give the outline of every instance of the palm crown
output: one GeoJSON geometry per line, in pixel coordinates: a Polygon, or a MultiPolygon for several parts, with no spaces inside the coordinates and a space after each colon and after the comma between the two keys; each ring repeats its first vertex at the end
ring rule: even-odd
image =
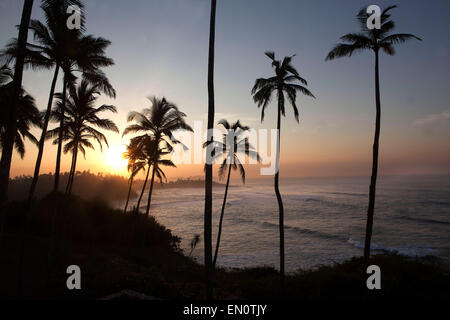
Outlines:
{"type": "Polygon", "coordinates": [[[296,121],[299,122],[299,113],[296,101],[297,92],[300,92],[307,96],[314,97],[314,95],[304,86],[307,86],[307,81],[301,77],[295,68],[291,64],[292,59],[295,55],[289,57],[285,57],[282,62],[275,59],[275,52],[268,52],[264,53],[272,60],[272,65],[275,69],[276,76],[268,78],[258,78],[255,82],[252,92],[253,98],[258,107],[262,107],[261,114],[261,121],[265,120],[264,119],[265,110],[271,99],[273,92],[277,92],[280,110],[283,117],[285,114],[284,93],[285,94],[293,108],[296,121]],[[300,82],[301,84],[295,83],[300,82]]]}
{"type": "Polygon", "coordinates": [[[160,142],[164,142],[166,148],[172,151],[172,144],[176,144],[180,142],[173,138],[173,132],[179,130],[185,130],[192,131],[192,129],[185,121],[186,114],[180,111],[175,104],[168,102],[165,98],[159,99],[155,97],[150,97],[149,99],[152,104],[152,108],[146,108],[141,112],[130,112],[128,116],[128,121],[130,122],[135,121],[135,123],[127,127],[123,132],[123,136],[133,133],[145,133],[142,135],[135,138],[140,139],[144,142],[147,140],[149,134],[157,143],[159,147],[160,142]]]}
{"type": "Polygon", "coordinates": [[[389,20],[390,16],[389,11],[398,6],[393,5],[386,8],[382,11],[380,19],[381,26],[380,30],[375,28],[371,30],[367,28],[367,20],[369,17],[365,8],[361,9],[357,15],[357,19],[360,25],[361,33],[350,33],[345,35],[340,38],[344,43],[337,44],[329,53],[326,58],[326,60],[332,60],[336,58],[348,56],[349,57],[358,52],[369,49],[377,52],[381,49],[390,56],[395,54],[394,44],[403,43],[411,39],[421,40],[421,39],[411,34],[402,33],[400,34],[389,34],[395,27],[395,23],[391,20],[389,20]]]}
{"type": "MultiPolygon", "coordinates": [[[[226,131],[222,137],[222,142],[218,141],[213,142],[214,147],[213,152],[213,160],[223,155],[224,158],[219,169],[219,179],[223,178],[228,165],[232,166],[233,170],[239,169],[242,180],[245,184],[245,170],[239,158],[239,154],[241,153],[251,158],[255,159],[259,162],[261,158],[255,149],[249,142],[248,138],[243,138],[241,137],[244,132],[249,130],[249,126],[243,126],[239,120],[231,125],[227,120],[223,119],[217,122],[224,127],[226,131]]],[[[205,147],[208,143],[206,141],[204,145],[205,147]]]]}
{"type": "MultiPolygon", "coordinates": [[[[71,87],[69,96],[66,100],[66,105],[64,115],[63,140],[69,141],[64,148],[64,152],[73,151],[77,148],[85,156],[85,148],[94,148],[90,140],[96,140],[101,149],[104,142],[108,147],[108,142],[105,135],[90,125],[92,125],[98,128],[116,132],[120,132],[112,120],[100,118],[98,114],[105,111],[117,112],[116,107],[111,105],[103,105],[99,107],[95,107],[95,103],[100,93],[97,85],[90,85],[86,80],[82,80],[80,84],[77,88],[71,87]]],[[[62,113],[62,94],[59,93],[55,95],[59,99],[53,112],[52,118],[59,121],[62,113]]],[[[48,131],[48,137],[55,138],[54,143],[56,144],[58,140],[59,128],[48,131]]]]}

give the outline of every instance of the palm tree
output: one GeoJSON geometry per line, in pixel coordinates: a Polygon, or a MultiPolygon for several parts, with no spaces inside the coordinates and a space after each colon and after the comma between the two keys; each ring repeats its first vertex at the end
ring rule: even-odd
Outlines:
{"type": "Polygon", "coordinates": [[[145,155],[142,150],[132,139],[127,147],[127,151],[123,155],[123,159],[128,159],[128,163],[127,168],[130,173],[129,182],[129,188],[125,205],[124,210],[124,214],[126,214],[133,183],[135,177],[141,170],[145,170],[145,166],[146,164],[145,159],[145,155]]]}
{"type": "Polygon", "coordinates": [[[161,166],[177,167],[170,159],[165,159],[162,157],[166,156],[172,152],[172,147],[168,144],[164,147],[159,146],[156,140],[148,139],[144,147],[144,151],[147,157],[148,167],[152,166],[152,176],[150,182],[150,186],[146,210],[146,216],[148,216],[151,204],[152,194],[154,182],[155,174],[158,179],[162,184],[163,180],[167,181],[165,174],[161,168],[161,166]]]}
{"type": "MultiPolygon", "coordinates": [[[[119,133],[118,128],[112,120],[98,117],[98,114],[105,111],[117,112],[116,106],[110,105],[103,105],[99,107],[94,106],[100,93],[98,85],[92,85],[84,78],[78,87],[70,87],[70,96],[66,99],[65,113],[62,112],[63,108],[62,103],[64,99],[60,94],[56,94],[59,100],[56,105],[53,116],[56,120],[60,121],[60,117],[64,117],[63,140],[67,142],[64,147],[64,153],[72,152],[72,162],[65,194],[71,194],[76,168],[78,152],[79,150],[85,157],[87,148],[95,149],[90,140],[96,140],[101,149],[104,142],[108,147],[108,142],[104,134],[94,128],[95,127],[119,133]]],[[[56,128],[47,132],[49,138],[55,138],[53,144],[59,144],[59,134],[60,128],[56,128]]]]}
{"type": "Polygon", "coordinates": [[[371,30],[367,28],[367,20],[369,16],[366,12],[365,8],[358,13],[357,18],[361,29],[361,33],[350,33],[340,37],[344,43],[337,44],[327,55],[326,60],[332,60],[345,56],[350,57],[355,53],[365,50],[372,50],[375,55],[375,79],[376,113],[375,131],[373,147],[373,152],[372,169],[369,196],[364,252],[364,265],[368,266],[370,255],[370,246],[372,233],[375,199],[378,165],[378,156],[380,131],[381,109],[379,81],[379,55],[380,49],[389,55],[394,55],[395,51],[393,45],[406,42],[411,39],[422,40],[411,34],[388,34],[393,30],[395,25],[393,21],[389,20],[390,16],[389,11],[397,6],[390,6],[383,10],[380,18],[381,28],[371,30]]]}
{"type": "Polygon", "coordinates": [[[221,212],[219,223],[217,240],[213,262],[213,267],[215,267],[217,259],[221,236],[223,219],[231,173],[231,169],[236,170],[239,168],[240,175],[243,182],[245,185],[245,170],[239,159],[239,153],[241,153],[260,162],[261,158],[253,146],[249,143],[248,138],[244,138],[240,139],[240,137],[244,132],[249,130],[249,127],[241,125],[240,121],[230,124],[227,120],[223,119],[218,122],[226,129],[226,133],[223,134],[222,142],[214,141],[214,159],[223,155],[223,161],[219,169],[219,178],[223,179],[226,171],[228,171],[223,202],[221,212]]]}
{"type": "MultiPolygon", "coordinates": [[[[173,137],[173,133],[178,130],[185,130],[192,131],[192,129],[185,121],[186,114],[180,111],[174,103],[168,102],[165,98],[159,99],[155,97],[148,97],[152,104],[152,108],[146,108],[141,112],[130,112],[128,116],[128,122],[136,122],[127,127],[123,132],[123,136],[130,134],[143,132],[142,135],[134,137],[139,145],[144,146],[149,145],[149,140],[153,141],[156,145],[155,150],[162,148],[166,148],[168,152],[172,152],[172,145],[180,142],[173,137]]],[[[149,174],[150,168],[149,164],[144,182],[143,190],[145,189],[149,174]]],[[[142,191],[138,201],[137,209],[138,211],[143,192],[142,191]]],[[[157,173],[155,168],[151,176],[157,173]]],[[[147,211],[149,210],[149,206],[147,206],[147,211]]]]}
{"type": "MultiPolygon", "coordinates": [[[[212,299],[212,275],[213,271],[212,260],[212,181],[213,177],[212,166],[212,162],[208,164],[208,155],[210,155],[210,148],[206,149],[207,160],[205,166],[205,195],[204,218],[204,254],[206,274],[206,299],[212,299]]],[[[211,0],[210,28],[208,62],[208,102],[207,141],[210,145],[213,141],[213,137],[212,132],[214,125],[215,106],[214,103],[214,62],[215,40],[215,28],[216,6],[216,0],[211,0]]]]}
{"type": "Polygon", "coordinates": [[[3,219],[6,205],[12,155],[17,129],[17,123],[18,109],[21,93],[26,46],[28,34],[28,27],[30,20],[33,4],[33,0],[25,0],[24,3],[19,30],[17,58],[15,62],[15,66],[13,80],[13,90],[12,103],[7,120],[7,126],[0,164],[0,200],[1,227],[3,227],[3,219]]]}
{"type": "Polygon", "coordinates": [[[39,63],[39,67],[43,65],[48,68],[54,67],[54,73],[50,88],[46,112],[45,113],[39,145],[32,182],[31,183],[28,198],[30,202],[33,197],[39,177],[40,169],[51,111],[56,84],[61,64],[67,54],[68,42],[72,38],[68,35],[79,31],[71,31],[66,28],[66,24],[67,18],[65,14],[60,14],[61,10],[65,10],[69,5],[77,5],[82,11],[83,5],[79,0],[49,0],[42,2],[41,7],[44,12],[46,22],[46,26],[38,20],[31,20],[30,27],[34,34],[35,44],[29,44],[28,55],[33,57],[39,54],[37,61],[32,63],[35,65],[39,63]]]}
{"type": "MultiPolygon", "coordinates": [[[[25,154],[25,148],[24,139],[26,138],[34,144],[37,144],[37,140],[30,131],[32,126],[41,127],[41,115],[39,111],[36,107],[34,98],[28,94],[22,88],[19,100],[17,122],[17,130],[14,145],[22,160],[25,154]]],[[[6,119],[11,107],[13,90],[13,83],[12,81],[7,84],[0,87],[0,105],[5,106],[0,109],[0,146],[2,151],[6,141],[7,124],[6,119]]],[[[8,75],[8,68],[0,70],[0,78],[3,78],[8,75]]]]}
{"type": "Polygon", "coordinates": [[[274,92],[277,94],[278,101],[277,120],[277,126],[278,134],[276,156],[276,171],[274,179],[274,187],[279,208],[279,222],[280,244],[280,264],[281,286],[282,290],[284,290],[285,265],[284,260],[284,211],[282,199],[279,190],[279,172],[281,115],[285,116],[285,95],[293,108],[295,120],[299,123],[299,112],[296,103],[297,92],[314,98],[314,95],[304,86],[307,86],[307,81],[301,77],[295,68],[291,64],[292,58],[295,56],[285,57],[282,62],[275,60],[275,52],[265,52],[266,56],[272,61],[272,65],[275,69],[275,76],[268,78],[260,78],[256,80],[251,92],[255,103],[261,108],[261,122],[264,120],[265,110],[269,103],[274,92]]]}
{"type": "MultiPolygon", "coordinates": [[[[71,50],[72,54],[64,59],[61,66],[64,73],[63,87],[61,107],[61,113],[64,114],[66,99],[65,100],[67,87],[73,85],[76,78],[72,72],[81,72],[83,79],[97,86],[97,88],[106,94],[111,97],[115,97],[115,91],[104,73],[98,68],[109,66],[114,64],[113,60],[105,56],[105,50],[112,42],[100,37],[96,38],[90,35],[79,38],[79,34],[75,34],[72,42],[71,40],[71,50]]],[[[64,124],[64,117],[60,117],[58,146],[55,171],[55,176],[54,191],[58,191],[61,158],[63,130],[64,124]]]]}

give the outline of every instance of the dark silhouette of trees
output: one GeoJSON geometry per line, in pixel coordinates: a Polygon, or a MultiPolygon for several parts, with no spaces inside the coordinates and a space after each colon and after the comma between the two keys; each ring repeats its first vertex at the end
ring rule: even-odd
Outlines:
{"type": "MultiPolygon", "coordinates": [[[[70,87],[70,95],[65,99],[66,103],[64,114],[62,103],[64,99],[61,94],[57,94],[58,101],[52,115],[54,119],[61,122],[60,118],[64,116],[63,141],[67,141],[64,147],[64,153],[71,151],[72,155],[71,170],[70,168],[69,178],[66,189],[66,194],[71,194],[74,179],[75,175],[78,152],[82,153],[85,158],[86,155],[86,148],[95,149],[90,140],[95,140],[102,151],[102,144],[105,143],[108,147],[108,142],[106,136],[102,133],[94,128],[94,127],[119,133],[118,128],[112,120],[98,117],[98,114],[105,111],[116,113],[117,111],[116,107],[112,105],[103,105],[99,107],[94,107],[100,93],[99,86],[95,84],[90,86],[88,80],[83,79],[78,87],[70,87]]],[[[53,144],[59,144],[59,136],[60,128],[56,128],[47,132],[48,138],[54,138],[53,144]]]]}
{"type": "Polygon", "coordinates": [[[374,52],[375,58],[375,86],[376,108],[375,134],[374,137],[372,167],[371,179],[369,191],[369,199],[364,250],[364,265],[368,266],[370,255],[370,250],[373,222],[378,165],[379,142],[380,132],[381,110],[379,79],[379,54],[380,50],[389,55],[395,55],[394,45],[413,39],[422,40],[411,34],[388,34],[394,29],[395,25],[393,21],[389,20],[390,16],[389,11],[397,6],[389,6],[383,10],[380,18],[381,28],[371,30],[367,28],[367,20],[369,16],[366,11],[366,8],[361,9],[357,15],[357,19],[360,25],[361,33],[350,33],[345,35],[340,38],[343,42],[335,46],[327,55],[326,60],[332,60],[342,57],[350,57],[354,54],[366,50],[370,50],[374,52]]]}
{"type": "Polygon", "coordinates": [[[15,63],[13,79],[13,87],[12,104],[7,117],[7,125],[0,163],[0,231],[1,233],[3,230],[3,221],[6,209],[7,197],[10,172],[13,149],[17,130],[17,126],[18,108],[21,94],[23,73],[25,58],[26,46],[28,34],[28,30],[33,4],[33,0],[25,0],[24,3],[19,30],[17,56],[15,63]]]}
{"type": "MultiPolygon", "coordinates": [[[[141,112],[130,112],[128,116],[128,122],[136,122],[127,127],[123,132],[123,136],[134,133],[144,133],[133,138],[136,144],[142,148],[146,154],[147,167],[147,172],[142,191],[140,195],[136,209],[138,211],[143,194],[149,177],[150,169],[154,161],[158,162],[158,153],[172,152],[174,144],[181,143],[173,137],[173,133],[178,130],[185,130],[192,131],[192,129],[185,121],[186,114],[180,111],[174,103],[168,101],[164,98],[160,99],[156,97],[148,97],[152,104],[152,108],[146,108],[141,112]],[[149,147],[154,145],[153,150],[149,147]]],[[[153,166],[150,189],[153,188],[154,175],[158,176],[158,166],[153,166]]],[[[149,190],[149,196],[146,214],[149,214],[151,195],[151,190],[149,190]]],[[[163,165],[164,161],[160,163],[163,165]]],[[[171,165],[168,163],[165,165],[171,165]]]]}
{"type": "MultiPolygon", "coordinates": [[[[34,33],[34,43],[28,43],[26,53],[26,63],[35,68],[54,68],[54,74],[51,84],[47,107],[43,120],[42,130],[38,145],[38,149],[32,183],[31,183],[28,197],[30,202],[33,198],[38,180],[43,153],[53,100],[55,88],[57,82],[60,66],[66,54],[67,48],[67,42],[70,38],[68,35],[69,31],[66,26],[66,14],[60,14],[68,5],[77,5],[81,10],[84,6],[80,1],[74,0],[49,0],[47,1],[42,1],[41,8],[44,12],[45,18],[45,25],[38,20],[31,20],[29,28],[34,33]]],[[[11,60],[17,56],[17,41],[13,40],[2,55],[11,60]]]]}
{"type": "Polygon", "coordinates": [[[284,211],[282,199],[279,190],[279,169],[281,125],[281,115],[285,116],[285,95],[293,108],[296,121],[299,122],[299,112],[296,103],[297,91],[307,96],[315,97],[306,87],[308,82],[300,76],[296,69],[292,66],[291,61],[294,56],[286,57],[282,61],[276,60],[274,52],[265,52],[266,56],[270,59],[275,70],[275,76],[268,78],[260,78],[256,80],[251,92],[255,103],[261,108],[261,121],[264,121],[265,110],[269,103],[273,93],[276,93],[278,101],[277,120],[277,126],[278,134],[276,156],[276,169],[274,181],[274,187],[279,208],[279,222],[280,244],[280,265],[281,287],[284,291],[285,272],[284,253],[284,211]]]}
{"type": "MultiPolygon", "coordinates": [[[[212,259],[212,180],[213,176],[212,167],[212,162],[207,160],[210,158],[211,152],[209,144],[206,149],[205,180],[205,196],[204,219],[204,254],[206,274],[206,299],[212,299],[213,284],[212,283],[213,270],[212,259]]],[[[210,145],[213,141],[213,137],[212,130],[214,126],[214,117],[215,113],[214,98],[214,62],[215,40],[216,0],[211,0],[210,29],[208,63],[208,116],[207,127],[208,131],[207,136],[207,141],[210,145]]]]}
{"type": "Polygon", "coordinates": [[[239,169],[240,175],[244,184],[245,182],[245,171],[244,167],[239,159],[239,154],[255,159],[260,162],[261,158],[255,149],[249,142],[248,138],[242,138],[241,135],[250,129],[248,126],[243,126],[239,120],[231,125],[227,120],[223,119],[218,122],[224,127],[227,132],[223,134],[222,141],[213,141],[214,149],[214,159],[222,156],[223,160],[219,170],[219,178],[223,179],[226,171],[227,173],[227,177],[224,196],[219,223],[216,245],[213,262],[213,266],[215,269],[219,249],[222,230],[222,226],[228,191],[231,173],[231,169],[235,170],[239,169]]]}
{"type": "MultiPolygon", "coordinates": [[[[26,138],[34,144],[37,144],[37,140],[30,131],[31,127],[41,127],[41,115],[39,111],[36,107],[34,98],[28,94],[22,89],[20,94],[17,115],[17,129],[14,143],[14,147],[23,160],[25,153],[25,148],[24,139],[26,138]]],[[[8,111],[9,113],[12,105],[13,91],[13,83],[12,81],[0,87],[0,105],[3,106],[0,110],[0,146],[2,150],[6,142],[6,134],[8,126],[7,119],[8,111]]],[[[4,82],[8,77],[12,75],[9,69],[5,67],[0,72],[0,82],[4,82]]]]}
{"type": "Polygon", "coordinates": [[[128,160],[127,168],[130,175],[128,182],[129,187],[126,202],[124,208],[124,214],[126,213],[132,189],[134,178],[140,171],[145,170],[146,163],[145,159],[145,155],[142,149],[137,142],[132,139],[127,146],[127,150],[123,155],[124,158],[128,160]]]}

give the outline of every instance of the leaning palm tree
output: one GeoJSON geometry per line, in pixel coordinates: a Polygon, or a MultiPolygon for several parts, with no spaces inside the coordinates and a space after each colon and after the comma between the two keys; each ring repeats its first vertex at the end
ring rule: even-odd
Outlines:
{"type": "MultiPolygon", "coordinates": [[[[26,46],[28,34],[28,27],[31,15],[33,4],[33,0],[25,0],[24,2],[19,30],[18,41],[18,54],[15,63],[13,82],[13,92],[11,108],[7,120],[7,127],[0,163],[0,202],[1,228],[3,228],[3,219],[6,208],[7,197],[12,156],[17,128],[18,107],[21,94],[23,74],[26,46]]],[[[19,285],[21,294],[21,282],[19,285]]]]}
{"type": "Polygon", "coordinates": [[[355,53],[365,50],[373,50],[375,57],[375,86],[376,108],[376,114],[375,131],[373,147],[373,154],[371,180],[369,191],[369,202],[368,206],[364,253],[364,265],[368,266],[370,255],[370,245],[371,241],[375,201],[376,184],[377,180],[379,143],[380,131],[381,109],[379,81],[379,54],[380,50],[389,55],[394,55],[395,51],[393,45],[406,42],[411,39],[422,40],[411,34],[388,34],[393,30],[395,25],[393,21],[389,20],[390,16],[389,11],[397,6],[390,6],[382,11],[380,19],[381,29],[368,29],[367,25],[368,15],[365,8],[359,11],[357,15],[357,19],[360,25],[361,33],[350,33],[340,37],[344,43],[337,44],[327,55],[326,60],[332,60],[342,57],[350,57],[355,53]]]}
{"type": "Polygon", "coordinates": [[[253,146],[249,143],[248,138],[241,138],[242,134],[250,129],[249,127],[241,125],[240,121],[230,124],[227,120],[223,119],[218,122],[224,127],[227,132],[223,134],[222,141],[213,141],[214,149],[214,159],[223,156],[223,160],[219,170],[219,178],[223,179],[226,171],[228,172],[227,177],[223,202],[219,221],[218,232],[215,251],[213,262],[213,267],[215,267],[218,255],[222,230],[222,225],[231,174],[231,169],[236,170],[239,168],[240,175],[243,182],[245,185],[245,170],[239,158],[239,154],[241,153],[260,162],[261,158],[253,146]]]}
{"type": "Polygon", "coordinates": [[[126,214],[133,183],[134,179],[139,172],[145,169],[146,162],[145,161],[145,155],[142,149],[135,142],[134,144],[132,139],[129,144],[126,148],[127,150],[123,154],[123,158],[128,160],[127,168],[130,173],[129,182],[129,188],[125,205],[124,210],[124,214],[126,214]]]}
{"type": "Polygon", "coordinates": [[[278,139],[277,140],[276,161],[274,183],[274,187],[279,208],[279,222],[280,244],[280,264],[281,286],[282,290],[284,290],[285,265],[284,260],[284,211],[282,199],[279,190],[279,169],[281,125],[281,115],[285,116],[285,98],[287,98],[293,108],[295,120],[299,123],[299,112],[296,103],[297,91],[307,96],[315,98],[314,96],[306,87],[308,82],[300,76],[296,69],[292,66],[291,61],[294,56],[285,57],[282,62],[275,59],[275,52],[265,52],[266,56],[272,61],[272,65],[275,69],[275,76],[268,78],[260,78],[256,80],[251,92],[255,103],[261,108],[261,122],[264,120],[265,110],[269,103],[273,93],[276,93],[278,101],[277,120],[278,139]]]}
{"type": "MultiPolygon", "coordinates": [[[[173,132],[180,130],[185,130],[192,131],[192,129],[185,121],[186,114],[180,111],[174,103],[168,102],[165,98],[159,99],[155,97],[150,97],[149,99],[152,104],[152,108],[146,108],[141,112],[130,112],[128,116],[128,122],[136,122],[128,126],[123,132],[123,136],[135,133],[144,133],[132,139],[136,139],[136,143],[144,146],[149,144],[148,139],[155,141],[157,148],[167,148],[169,152],[171,152],[174,144],[181,143],[173,137],[173,132]]],[[[145,188],[149,176],[150,166],[148,166],[143,188],[145,188]]],[[[138,200],[137,210],[139,210],[140,202],[142,198],[142,193],[138,200]]]]}
{"type": "MultiPolygon", "coordinates": [[[[211,151],[208,147],[206,151],[205,178],[205,194],[204,217],[204,256],[206,275],[206,299],[212,299],[213,288],[212,279],[213,274],[212,257],[212,187],[213,177],[212,162],[209,163],[208,157],[211,151]]],[[[208,102],[207,141],[210,145],[213,140],[212,132],[214,125],[215,106],[214,95],[214,62],[215,40],[216,1],[217,0],[211,0],[210,26],[209,41],[208,64],[208,102]]]]}
{"type": "MultiPolygon", "coordinates": [[[[23,160],[25,153],[25,147],[24,140],[25,138],[34,144],[37,144],[37,140],[31,132],[31,127],[41,127],[41,115],[39,111],[36,107],[34,98],[28,94],[22,88],[18,106],[17,129],[14,145],[14,147],[23,160]]],[[[13,86],[12,87],[13,82],[12,81],[7,84],[0,87],[0,105],[4,106],[0,110],[0,147],[2,151],[6,139],[7,125],[7,115],[12,104],[13,86]]],[[[0,77],[7,73],[7,69],[2,69],[0,77]]]]}
{"type": "MultiPolygon", "coordinates": [[[[60,117],[64,117],[63,140],[67,141],[64,147],[64,153],[72,152],[72,160],[68,183],[66,189],[66,194],[71,194],[74,179],[75,175],[78,152],[81,152],[85,158],[87,148],[95,149],[90,140],[96,140],[101,149],[104,142],[108,147],[108,142],[104,134],[94,128],[94,127],[119,133],[118,128],[112,120],[104,118],[100,118],[98,114],[105,111],[116,113],[117,111],[116,107],[112,105],[102,105],[99,107],[94,107],[100,93],[99,89],[97,85],[90,85],[86,79],[83,79],[78,87],[70,87],[70,96],[66,99],[65,113],[62,112],[63,108],[62,103],[64,99],[61,94],[57,94],[58,100],[53,115],[54,119],[60,121],[60,117]]],[[[59,134],[60,128],[56,128],[47,132],[49,138],[55,138],[53,144],[59,144],[59,134]]]]}

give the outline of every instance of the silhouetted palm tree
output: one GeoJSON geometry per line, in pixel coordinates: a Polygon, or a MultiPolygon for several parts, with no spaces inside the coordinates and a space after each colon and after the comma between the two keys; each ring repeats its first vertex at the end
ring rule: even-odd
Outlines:
{"type": "Polygon", "coordinates": [[[270,58],[275,69],[275,76],[268,78],[260,78],[256,80],[251,92],[255,103],[261,108],[261,123],[264,119],[265,110],[269,103],[273,93],[276,93],[278,99],[277,122],[278,137],[277,141],[276,160],[276,171],[274,181],[274,186],[279,208],[280,255],[280,264],[281,286],[284,291],[284,277],[285,273],[284,252],[284,211],[282,199],[279,190],[279,169],[281,125],[281,115],[285,116],[285,94],[293,108],[296,121],[299,122],[299,112],[296,103],[297,92],[311,97],[315,96],[304,86],[307,86],[307,81],[301,77],[295,68],[291,64],[292,58],[295,56],[285,57],[282,62],[275,60],[275,52],[265,52],[266,56],[270,58]]]}
{"type": "MultiPolygon", "coordinates": [[[[34,98],[28,94],[22,88],[19,100],[17,122],[17,128],[14,146],[16,150],[23,160],[25,153],[24,138],[28,138],[33,144],[37,144],[37,140],[30,131],[32,126],[41,127],[41,115],[39,111],[36,107],[34,98]]],[[[3,106],[0,110],[0,147],[3,149],[6,137],[8,112],[9,112],[12,104],[13,90],[13,83],[12,81],[0,87],[0,105],[3,106]]],[[[4,82],[11,74],[8,68],[2,68],[0,71],[0,82],[4,82]]]]}
{"type": "MultiPolygon", "coordinates": [[[[142,146],[150,145],[149,144],[148,140],[155,141],[157,148],[154,150],[161,148],[166,148],[168,152],[172,152],[172,145],[180,142],[173,137],[173,133],[178,130],[185,130],[192,131],[192,129],[185,121],[186,114],[180,111],[175,104],[168,102],[165,98],[159,99],[155,97],[150,97],[149,99],[152,104],[152,108],[146,108],[141,112],[130,112],[128,116],[128,121],[131,122],[135,121],[136,123],[128,126],[123,132],[123,136],[134,133],[144,133],[141,135],[133,138],[142,146]]],[[[148,179],[150,167],[148,168],[143,188],[145,188],[148,179]]],[[[139,210],[140,201],[142,198],[142,193],[138,200],[137,210],[139,210]]],[[[157,173],[154,170],[152,176],[157,173]]]]}
{"type": "MultiPolygon", "coordinates": [[[[65,114],[62,113],[63,108],[62,104],[63,98],[60,94],[56,94],[59,100],[53,113],[54,119],[59,121],[64,115],[63,141],[68,141],[64,147],[64,153],[72,152],[72,163],[66,190],[66,194],[71,194],[76,168],[78,150],[86,157],[86,148],[95,149],[90,140],[96,140],[102,151],[102,144],[105,143],[108,147],[108,142],[104,134],[97,130],[91,126],[119,133],[119,130],[113,121],[109,119],[99,118],[98,114],[105,111],[117,112],[116,106],[110,105],[103,105],[99,107],[94,106],[97,99],[100,94],[98,85],[90,85],[86,79],[83,79],[78,87],[70,87],[70,96],[66,99],[65,114]]],[[[53,144],[59,144],[59,134],[60,128],[56,128],[48,131],[48,138],[55,138],[53,144]]]]}
{"type": "Polygon", "coordinates": [[[344,43],[337,44],[327,55],[326,60],[331,60],[345,56],[350,57],[355,53],[365,50],[372,50],[375,55],[375,85],[376,107],[376,114],[375,131],[373,147],[373,157],[371,179],[369,193],[369,200],[367,218],[364,254],[364,262],[366,267],[369,261],[375,201],[376,184],[378,167],[378,158],[380,130],[381,110],[379,79],[379,53],[380,49],[389,55],[394,55],[395,51],[393,45],[406,42],[411,39],[422,40],[411,34],[388,34],[393,30],[395,25],[393,21],[389,20],[390,16],[389,11],[397,6],[390,6],[383,10],[380,19],[381,25],[381,29],[368,29],[367,24],[369,16],[364,8],[358,13],[357,18],[361,29],[361,33],[350,33],[340,37],[344,43]]]}
{"type": "MultiPolygon", "coordinates": [[[[213,286],[212,281],[213,268],[212,263],[212,182],[213,178],[212,163],[208,163],[208,158],[212,151],[207,146],[206,151],[205,178],[205,195],[204,218],[204,254],[206,274],[206,299],[212,299],[213,286]]],[[[213,136],[212,132],[214,125],[215,106],[214,103],[214,62],[215,40],[215,29],[216,7],[216,0],[211,0],[210,27],[209,42],[208,65],[208,103],[207,140],[208,144],[211,144],[213,140],[213,136]]]]}
{"type": "MultiPolygon", "coordinates": [[[[21,94],[23,73],[25,59],[25,55],[29,24],[33,5],[33,0],[25,0],[24,2],[19,30],[17,60],[16,58],[13,79],[13,90],[12,103],[7,121],[7,125],[0,163],[0,221],[1,219],[0,231],[3,231],[3,219],[6,208],[7,197],[13,148],[16,135],[17,127],[18,106],[21,94]]],[[[21,292],[21,284],[19,284],[20,290],[21,292]]]]}
{"type": "Polygon", "coordinates": [[[145,155],[142,150],[137,143],[134,143],[132,139],[127,147],[127,151],[123,155],[124,159],[128,159],[128,163],[127,168],[130,173],[129,182],[129,188],[125,205],[124,210],[124,214],[126,214],[133,183],[135,177],[141,170],[145,170],[146,163],[145,159],[145,155]]]}
{"type": "MultiPolygon", "coordinates": [[[[83,5],[79,0],[50,0],[41,2],[41,7],[44,12],[46,25],[37,20],[31,20],[29,28],[34,32],[34,44],[27,44],[26,59],[26,63],[30,65],[34,68],[54,68],[54,73],[51,85],[46,111],[44,117],[38,152],[36,159],[35,168],[28,196],[30,201],[33,197],[38,180],[43,153],[53,100],[55,88],[61,64],[67,54],[68,44],[72,38],[70,34],[81,32],[77,30],[69,30],[66,26],[67,17],[64,13],[68,5],[77,5],[82,11],[83,5]]],[[[14,59],[17,54],[17,41],[13,40],[8,45],[3,54],[8,60],[14,59]]]]}
{"type": "Polygon", "coordinates": [[[144,148],[144,152],[147,156],[148,167],[152,166],[152,176],[150,181],[150,185],[147,203],[146,212],[146,216],[148,216],[151,204],[152,194],[155,176],[159,179],[162,184],[163,180],[167,181],[165,174],[161,168],[161,166],[177,167],[170,159],[164,159],[164,155],[165,156],[169,155],[172,151],[172,147],[168,144],[164,147],[160,147],[156,140],[148,139],[144,148]]]}
{"type": "Polygon", "coordinates": [[[249,127],[241,125],[240,121],[230,124],[227,120],[223,119],[218,122],[226,129],[226,133],[223,134],[222,141],[213,141],[214,149],[214,159],[223,156],[223,161],[219,169],[219,178],[223,179],[228,167],[227,177],[224,196],[219,223],[215,252],[213,262],[213,267],[215,267],[218,255],[222,230],[222,226],[224,213],[227,197],[231,173],[231,169],[236,170],[239,168],[240,175],[243,182],[245,185],[245,170],[239,159],[239,154],[241,153],[245,156],[255,159],[259,162],[261,159],[259,155],[252,145],[249,143],[248,138],[241,138],[241,136],[244,132],[249,130],[249,127]]]}

